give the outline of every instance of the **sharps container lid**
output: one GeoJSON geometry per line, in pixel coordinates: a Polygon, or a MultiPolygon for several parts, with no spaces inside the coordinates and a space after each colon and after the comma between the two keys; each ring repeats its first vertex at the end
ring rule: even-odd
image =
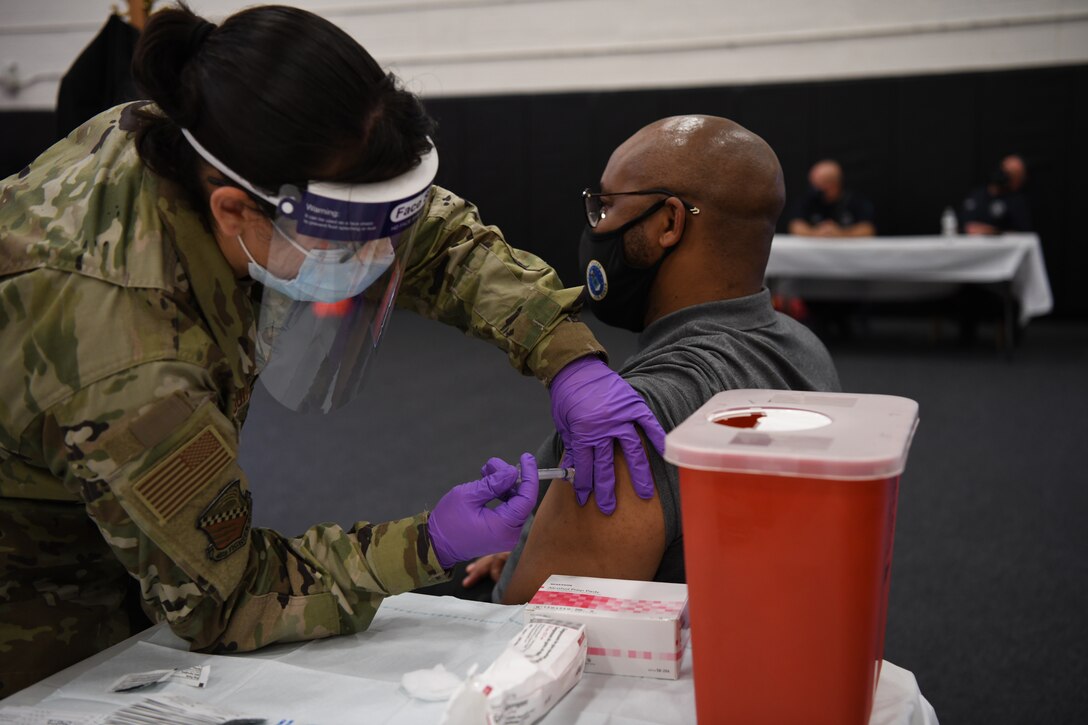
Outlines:
{"type": "Polygon", "coordinates": [[[823,478],[868,480],[901,474],[918,420],[918,403],[899,396],[744,389],[718,393],[666,437],[665,460],[683,468],[712,471],[756,473],[823,478]]]}

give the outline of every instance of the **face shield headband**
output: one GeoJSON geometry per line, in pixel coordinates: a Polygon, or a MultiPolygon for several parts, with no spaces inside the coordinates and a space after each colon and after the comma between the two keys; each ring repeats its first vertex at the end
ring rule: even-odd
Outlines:
{"type": "Polygon", "coordinates": [[[357,397],[387,325],[403,273],[403,261],[411,257],[418,221],[427,209],[431,184],[437,172],[438,157],[433,145],[415,168],[389,181],[365,184],[345,184],[311,181],[302,189],[285,184],[277,196],[254,186],[210,153],[184,128],[184,136],[202,158],[246,191],[276,206],[267,258],[240,239],[243,249],[250,259],[249,275],[263,285],[256,331],[257,367],[262,384],[278,402],[293,410],[330,412],[357,397]]]}
{"type": "Polygon", "coordinates": [[[375,183],[353,184],[311,181],[303,189],[290,185],[282,186],[278,196],[257,188],[204,148],[187,129],[182,129],[183,136],[206,161],[243,188],[276,207],[274,229],[267,260],[263,265],[256,260],[243,239],[242,248],[250,260],[250,277],[296,300],[326,302],[336,302],[359,294],[389,268],[400,236],[413,225],[425,208],[427,196],[438,167],[438,155],[433,146],[413,169],[393,179],[375,183]]]}

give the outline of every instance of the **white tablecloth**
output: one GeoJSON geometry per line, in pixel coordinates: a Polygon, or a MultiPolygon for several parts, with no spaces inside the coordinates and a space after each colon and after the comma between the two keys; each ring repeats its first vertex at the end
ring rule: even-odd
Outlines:
{"type": "MultiPolygon", "coordinates": [[[[398,686],[403,673],[440,664],[461,677],[474,662],[485,668],[523,625],[522,608],[405,593],[385,601],[368,632],[295,645],[281,645],[245,655],[213,656],[185,651],[184,643],[160,625],[0,702],[0,707],[37,705],[59,711],[108,712],[152,694],[175,694],[202,702],[217,703],[237,711],[267,717],[270,723],[400,723],[433,725],[438,722],[445,704],[413,700],[398,686]],[[212,675],[205,690],[167,682],[142,691],[110,694],[108,687],[124,674],[210,663],[212,675]]],[[[690,650],[686,651],[678,681],[589,674],[553,708],[542,723],[556,725],[609,725],[695,722],[690,650]]],[[[921,694],[913,674],[886,661],[882,667],[871,721],[873,725],[930,725],[937,722],[933,709],[921,694]]]]}
{"type": "MultiPolygon", "coordinates": [[[[883,283],[902,282],[925,283],[1009,283],[1013,296],[1020,302],[1020,324],[1051,311],[1053,302],[1039,239],[1036,234],[1008,234],[994,237],[952,236],[875,237],[831,239],[785,235],[776,235],[772,244],[766,275],[768,279],[832,280],[871,283],[875,293],[883,283]]],[[[857,289],[857,294],[864,296],[865,289],[857,289]]]]}

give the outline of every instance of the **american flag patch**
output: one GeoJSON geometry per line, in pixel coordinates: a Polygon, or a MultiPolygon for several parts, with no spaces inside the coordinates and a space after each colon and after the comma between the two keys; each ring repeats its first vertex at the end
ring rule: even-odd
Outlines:
{"type": "Polygon", "coordinates": [[[233,459],[234,455],[214,426],[208,425],[186,444],[163,461],[133,485],[133,492],[154,514],[161,523],[165,523],[179,511],[207,484],[213,480],[233,459]]]}

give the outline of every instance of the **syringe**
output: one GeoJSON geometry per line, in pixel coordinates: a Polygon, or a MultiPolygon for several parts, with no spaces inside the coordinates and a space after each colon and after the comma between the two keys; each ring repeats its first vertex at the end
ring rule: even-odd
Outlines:
{"type": "Polygon", "coordinates": [[[563,467],[561,468],[546,468],[538,469],[538,476],[540,480],[553,479],[565,479],[572,482],[576,471],[573,467],[563,467]]]}

